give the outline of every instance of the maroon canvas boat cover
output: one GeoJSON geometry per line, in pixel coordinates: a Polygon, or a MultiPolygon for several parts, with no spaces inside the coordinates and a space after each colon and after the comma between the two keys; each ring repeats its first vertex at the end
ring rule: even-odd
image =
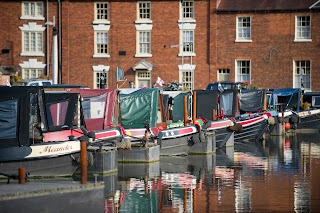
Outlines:
{"type": "Polygon", "coordinates": [[[83,99],[82,104],[86,125],[86,126],[89,131],[93,131],[106,129],[112,126],[118,125],[118,114],[119,110],[118,101],[119,90],[115,89],[73,89],[69,91],[72,92],[79,93],[83,99]]]}

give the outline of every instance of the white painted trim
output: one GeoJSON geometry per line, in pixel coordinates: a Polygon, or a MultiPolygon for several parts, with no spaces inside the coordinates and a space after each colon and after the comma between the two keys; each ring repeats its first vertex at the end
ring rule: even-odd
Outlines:
{"type": "Polygon", "coordinates": [[[135,25],[136,30],[139,31],[151,31],[153,26],[154,25],[146,24],[139,24],[135,25]]]}
{"type": "Polygon", "coordinates": [[[110,66],[100,65],[96,65],[98,66],[92,66],[93,72],[102,72],[104,69],[108,72],[110,70],[110,66]]]}
{"type": "Polygon", "coordinates": [[[34,22],[30,22],[27,24],[25,24],[21,27],[19,27],[21,31],[34,31],[41,32],[42,30],[42,32],[47,28],[42,26],[43,25],[36,25],[38,24],[34,22]]]}
{"type": "Polygon", "coordinates": [[[96,31],[109,31],[110,29],[110,25],[100,24],[98,25],[93,25],[93,30],[96,31]]]}
{"type": "Polygon", "coordinates": [[[23,63],[19,63],[20,67],[24,69],[33,68],[38,69],[42,69],[46,67],[46,66],[47,65],[42,62],[38,62],[37,59],[29,59],[29,61],[24,61],[23,63]]]}
{"type": "Polygon", "coordinates": [[[180,30],[195,30],[196,28],[196,24],[194,23],[187,23],[183,22],[178,24],[180,30]]]}
{"type": "Polygon", "coordinates": [[[189,64],[185,64],[181,65],[178,65],[179,70],[184,71],[189,71],[187,70],[194,71],[195,71],[196,65],[192,64],[193,65],[189,64]]]}

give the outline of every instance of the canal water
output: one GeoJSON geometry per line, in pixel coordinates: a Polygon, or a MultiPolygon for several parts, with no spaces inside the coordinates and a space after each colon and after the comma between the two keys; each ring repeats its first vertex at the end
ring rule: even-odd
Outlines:
{"type": "Polygon", "coordinates": [[[295,135],[285,136],[274,136],[266,137],[264,141],[257,143],[251,142],[235,143],[234,147],[220,150],[214,155],[178,157],[161,157],[160,162],[146,165],[119,165],[118,174],[114,177],[108,177],[105,182],[106,186],[105,212],[109,213],[122,212],[144,213],[171,212],[193,212],[197,213],[214,212],[320,212],[320,133],[296,133],[295,135]]]}

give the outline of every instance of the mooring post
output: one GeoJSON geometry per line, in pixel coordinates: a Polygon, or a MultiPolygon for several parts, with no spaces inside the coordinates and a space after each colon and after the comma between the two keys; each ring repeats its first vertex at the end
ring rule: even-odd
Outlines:
{"type": "Polygon", "coordinates": [[[20,168],[18,169],[19,177],[19,184],[24,184],[25,182],[26,176],[25,169],[24,168],[20,168]]]}
{"type": "Polygon", "coordinates": [[[193,115],[192,113],[193,120],[193,124],[196,124],[196,117],[197,119],[196,110],[197,112],[196,105],[196,94],[197,96],[196,91],[194,91],[193,94],[193,108],[192,106],[193,111],[192,109],[193,115]]]}
{"type": "Polygon", "coordinates": [[[216,120],[216,109],[212,109],[212,119],[213,121],[216,120]]]}
{"type": "Polygon", "coordinates": [[[184,126],[187,126],[187,119],[188,121],[187,115],[188,117],[187,112],[187,96],[184,96],[183,102],[184,104],[184,126]]]}
{"type": "Polygon", "coordinates": [[[80,155],[81,171],[81,184],[87,184],[87,145],[85,141],[81,141],[80,143],[81,143],[80,155]]]}

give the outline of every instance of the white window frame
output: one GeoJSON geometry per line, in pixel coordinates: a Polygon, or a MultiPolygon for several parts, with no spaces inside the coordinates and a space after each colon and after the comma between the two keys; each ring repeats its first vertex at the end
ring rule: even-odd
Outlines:
{"type": "Polygon", "coordinates": [[[230,81],[230,69],[223,68],[225,69],[218,69],[217,71],[218,81],[230,81]]]}
{"type": "Polygon", "coordinates": [[[110,57],[109,50],[110,52],[109,41],[109,35],[110,25],[106,25],[101,24],[97,25],[93,25],[94,33],[94,53],[93,57],[96,58],[108,58],[110,57]],[[101,34],[101,33],[106,34],[107,34],[107,53],[98,53],[98,46],[97,48],[98,42],[97,44],[98,37],[98,33],[101,34]]]}
{"type": "Polygon", "coordinates": [[[28,2],[27,1],[23,1],[22,3],[21,10],[21,15],[20,19],[37,20],[44,20],[44,16],[43,15],[44,11],[43,6],[43,2],[38,1],[28,2]]]}
{"type": "Polygon", "coordinates": [[[136,70],[135,77],[135,82],[136,88],[142,88],[142,85],[140,85],[141,80],[142,81],[148,81],[148,85],[144,85],[145,87],[150,88],[151,88],[152,85],[150,84],[152,83],[151,80],[151,74],[152,74],[150,70],[136,70]],[[145,75],[146,76],[141,76],[141,75],[145,75]]]}
{"type": "Polygon", "coordinates": [[[240,16],[236,17],[236,42],[252,42],[252,18],[249,16],[240,16]],[[248,23],[248,22],[244,22],[243,19],[249,19],[249,24],[251,26],[243,26],[244,24],[248,23]],[[249,35],[250,36],[246,37],[242,35],[248,33],[243,31],[249,30],[249,35]],[[238,35],[241,33],[242,36],[238,35]],[[242,24],[242,26],[241,26],[238,25],[242,24]]]}
{"type": "Polygon", "coordinates": [[[110,15],[109,10],[109,3],[107,2],[95,2],[94,5],[94,19],[93,24],[110,24],[109,15],[110,15]],[[98,18],[99,14],[101,16],[108,16],[105,18],[98,18]],[[106,8],[101,8],[102,5],[106,6],[106,8]],[[99,9],[97,8],[100,7],[99,9]]]}
{"type": "Polygon", "coordinates": [[[182,4],[180,0],[180,20],[187,21],[194,21],[195,19],[195,4],[194,0],[184,0],[182,4]]]}
{"type": "Polygon", "coordinates": [[[235,81],[238,82],[248,82],[250,85],[251,79],[251,66],[252,68],[251,60],[246,59],[240,60],[240,59],[235,61],[235,81]],[[250,73],[242,73],[240,70],[242,69],[249,69],[248,72],[250,73]],[[249,66],[242,66],[241,62],[245,62],[249,63],[249,66]]]}
{"type": "Polygon", "coordinates": [[[135,57],[152,57],[152,39],[152,25],[146,24],[140,24],[136,25],[136,52],[135,57]],[[149,41],[149,51],[151,52],[141,52],[140,49],[141,44],[140,41],[140,37],[141,33],[147,33],[145,32],[149,33],[150,36],[149,41]]]}
{"type": "Polygon", "coordinates": [[[99,89],[100,87],[100,77],[103,73],[104,75],[104,69],[105,71],[106,78],[105,83],[105,88],[108,88],[109,86],[108,80],[109,78],[109,74],[110,66],[100,65],[96,65],[98,66],[92,66],[93,72],[93,88],[95,89],[99,89]]]}
{"type": "Polygon", "coordinates": [[[312,41],[311,36],[311,16],[306,15],[304,16],[296,16],[295,19],[295,42],[310,42],[312,41]],[[305,34],[306,33],[310,36],[303,36],[300,34],[305,34]],[[307,21],[301,19],[305,19],[308,18],[310,19],[307,21]]]}
{"type": "Polygon", "coordinates": [[[29,59],[28,61],[24,61],[24,62],[19,64],[22,70],[22,77],[26,76],[27,75],[26,72],[29,72],[28,78],[23,78],[25,79],[29,79],[33,78],[30,73],[32,70],[36,72],[35,78],[39,77],[39,76],[44,74],[44,69],[46,66],[47,65],[42,63],[44,62],[38,62],[37,59],[29,59]]]}
{"type": "Polygon", "coordinates": [[[151,24],[152,22],[152,18],[151,5],[151,1],[138,1],[137,4],[137,20],[135,22],[136,24],[140,23],[141,25],[142,23],[151,24]],[[141,14],[141,10],[149,10],[149,12],[146,12],[147,16],[148,16],[149,13],[149,17],[143,17],[140,16],[144,14],[141,14]],[[149,9],[148,7],[142,8],[143,7],[146,5],[149,5],[149,9]]]}
{"type": "Polygon", "coordinates": [[[179,81],[182,85],[182,87],[185,91],[185,89],[188,91],[193,91],[194,89],[194,85],[195,79],[194,81],[194,76],[196,65],[188,64],[182,64],[178,66],[179,70],[179,81]],[[185,77],[185,73],[189,73],[189,76],[190,80],[186,80],[185,77]]]}
{"type": "Polygon", "coordinates": [[[296,60],[294,61],[293,62],[293,88],[303,88],[305,92],[306,91],[311,91],[311,87],[312,75],[311,77],[312,72],[311,61],[309,60],[296,60]],[[303,85],[302,87],[301,81],[302,80],[303,85]]]}
{"type": "Polygon", "coordinates": [[[190,23],[182,24],[184,23],[180,24],[179,23],[180,35],[180,39],[179,52],[178,56],[185,57],[183,56],[188,56],[192,57],[196,56],[195,51],[195,32],[196,24],[190,23]],[[187,36],[184,36],[186,32],[192,32],[192,38],[187,36]]]}
{"type": "Polygon", "coordinates": [[[43,32],[46,28],[36,24],[37,23],[30,22],[32,23],[25,24],[21,27],[19,27],[21,31],[22,35],[22,47],[21,49],[22,51],[20,55],[23,56],[44,56],[43,47],[43,32]],[[31,44],[34,42],[35,51],[32,51],[30,48],[32,48],[33,45],[31,44]],[[35,35],[34,40],[33,42],[30,38],[30,36],[35,35]],[[29,50],[25,50],[26,46],[28,46],[29,47],[29,50]],[[26,42],[27,40],[28,42],[28,43],[26,42]]]}

